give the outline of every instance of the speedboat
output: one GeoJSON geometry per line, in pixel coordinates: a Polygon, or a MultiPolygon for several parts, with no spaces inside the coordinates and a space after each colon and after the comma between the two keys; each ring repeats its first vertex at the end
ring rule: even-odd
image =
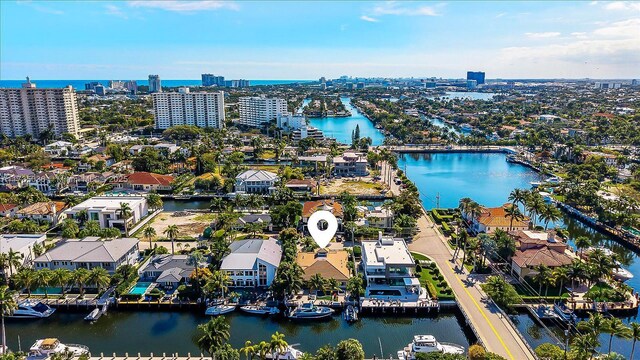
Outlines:
{"type": "MultiPolygon", "coordinates": [[[[301,358],[304,353],[294,348],[293,346],[289,345],[285,351],[277,354],[276,355],[275,359],[284,360],[296,360],[301,358]]],[[[265,359],[274,359],[273,355],[271,354],[267,354],[265,359]]]]}
{"type": "Polygon", "coordinates": [[[217,316],[229,313],[235,310],[236,307],[232,305],[226,305],[220,304],[222,305],[216,305],[208,307],[205,312],[205,315],[213,316],[217,316]]]}
{"type": "Polygon", "coordinates": [[[31,300],[25,300],[19,303],[17,308],[10,314],[6,317],[17,318],[46,318],[52,315],[56,310],[39,301],[30,299],[31,300]]]}
{"type": "Polygon", "coordinates": [[[612,274],[615,279],[623,282],[632,279],[634,276],[629,270],[622,268],[620,263],[616,262],[617,267],[613,268],[612,273],[612,274]]]}
{"type": "Polygon", "coordinates": [[[445,354],[464,354],[465,348],[460,345],[449,343],[441,343],[437,341],[433,335],[416,335],[411,343],[404,350],[398,351],[398,356],[400,360],[412,360],[416,358],[414,354],[421,353],[433,353],[433,352],[445,354]]]}
{"type": "Polygon", "coordinates": [[[83,345],[73,344],[62,344],[57,338],[47,338],[38,340],[31,346],[27,360],[47,359],[56,354],[66,353],[71,353],[74,357],[78,357],[84,355],[90,356],[89,348],[83,345]]]}
{"type": "Polygon", "coordinates": [[[532,306],[531,307],[535,316],[540,320],[550,320],[557,319],[560,317],[552,307],[544,305],[545,304],[541,304],[536,307],[532,306]]]}
{"type": "Polygon", "coordinates": [[[554,305],[554,310],[562,320],[566,323],[576,323],[577,321],[577,317],[571,309],[567,307],[565,303],[557,303],[555,304],[554,305]]]}
{"type": "Polygon", "coordinates": [[[246,305],[248,306],[244,306],[240,307],[240,310],[251,314],[264,315],[274,315],[279,313],[281,311],[276,307],[263,306],[251,305],[246,305]]]}
{"type": "Polygon", "coordinates": [[[348,305],[344,313],[344,319],[348,322],[356,322],[358,319],[358,313],[356,309],[353,305],[348,305]]]}
{"type": "Polygon", "coordinates": [[[313,302],[309,302],[299,306],[294,309],[289,313],[288,317],[294,319],[320,319],[330,317],[334,312],[334,310],[328,307],[319,306],[315,306],[313,302]]]}

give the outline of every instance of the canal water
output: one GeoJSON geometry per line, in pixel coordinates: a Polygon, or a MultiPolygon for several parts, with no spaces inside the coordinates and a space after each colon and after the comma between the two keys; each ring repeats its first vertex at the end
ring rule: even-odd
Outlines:
{"type": "MultiPolygon", "coordinates": [[[[347,97],[341,97],[341,101],[352,115],[348,117],[337,117],[309,118],[310,125],[321,130],[326,137],[335,138],[338,142],[350,145],[352,142],[352,131],[359,125],[361,138],[370,137],[374,146],[383,144],[384,136],[380,130],[375,128],[373,123],[355,108],[351,103],[351,99],[347,97]]],[[[307,105],[309,101],[305,100],[303,103],[303,107],[307,105]]]]}
{"type": "MultiPolygon", "coordinates": [[[[84,314],[56,313],[50,319],[34,320],[19,320],[12,319],[7,321],[7,337],[9,349],[17,350],[19,336],[22,349],[26,349],[38,339],[45,337],[58,337],[62,342],[88,345],[93,355],[117,353],[122,355],[127,351],[130,355],[137,354],[161,353],[200,354],[196,342],[198,334],[197,326],[209,320],[203,315],[184,312],[125,312],[111,311],[92,325],[83,320],[84,314]]],[[[433,334],[441,341],[457,343],[466,346],[470,344],[462,327],[461,316],[442,311],[437,317],[425,318],[413,318],[409,316],[365,317],[355,324],[348,324],[339,315],[328,321],[295,322],[285,319],[263,318],[234,312],[226,317],[230,324],[230,344],[236,348],[241,348],[248,339],[253,342],[268,341],[271,335],[277,331],[285,334],[287,342],[304,351],[312,352],[326,344],[336,344],[343,339],[354,338],[361,342],[367,356],[380,356],[380,346],[387,357],[406,346],[416,334],[433,334]]]]}

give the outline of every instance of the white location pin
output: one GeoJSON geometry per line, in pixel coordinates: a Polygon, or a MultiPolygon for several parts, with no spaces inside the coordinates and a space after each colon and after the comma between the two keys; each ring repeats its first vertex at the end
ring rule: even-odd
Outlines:
{"type": "Polygon", "coordinates": [[[309,217],[307,226],[310,233],[315,242],[322,248],[325,248],[329,243],[336,232],[338,227],[338,223],[336,217],[330,212],[325,210],[321,210],[315,212],[309,217]],[[328,225],[326,229],[324,230],[319,229],[318,224],[322,220],[326,221],[328,225]]]}

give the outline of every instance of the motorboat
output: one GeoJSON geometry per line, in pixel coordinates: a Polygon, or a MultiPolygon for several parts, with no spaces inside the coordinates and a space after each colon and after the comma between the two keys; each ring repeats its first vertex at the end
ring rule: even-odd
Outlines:
{"type": "Polygon", "coordinates": [[[62,344],[57,338],[47,338],[38,340],[32,345],[27,356],[27,360],[47,359],[56,354],[70,353],[74,357],[78,357],[84,355],[90,356],[89,348],[83,345],[73,344],[62,344]]]}
{"type": "Polygon", "coordinates": [[[537,306],[530,306],[530,308],[535,316],[537,318],[542,321],[543,320],[552,320],[560,318],[560,316],[556,313],[555,309],[549,306],[542,304],[541,304],[537,306]]]}
{"type": "Polygon", "coordinates": [[[540,182],[532,181],[534,182],[530,182],[531,187],[533,188],[537,188],[541,186],[543,184],[540,182]]]}
{"type": "Polygon", "coordinates": [[[240,307],[240,310],[251,314],[262,315],[274,315],[279,313],[281,311],[276,307],[265,306],[255,305],[246,305],[248,306],[244,306],[240,307]]]}
{"type": "Polygon", "coordinates": [[[348,322],[356,322],[358,319],[358,313],[356,308],[352,305],[348,305],[344,312],[344,319],[348,322]]]}
{"type": "Polygon", "coordinates": [[[445,354],[464,354],[465,348],[461,345],[450,343],[442,343],[437,341],[433,335],[415,335],[413,340],[404,350],[398,351],[398,358],[401,360],[412,360],[416,358],[414,354],[421,353],[433,353],[433,352],[445,354]]]}
{"type": "MultiPolygon", "coordinates": [[[[612,274],[613,278],[619,281],[623,282],[634,278],[634,275],[628,270],[623,268],[621,263],[617,260],[614,260],[614,266],[612,270],[612,274]]],[[[616,254],[612,250],[605,247],[590,247],[585,251],[585,255],[588,256],[588,254],[594,251],[601,251],[606,257],[612,257],[616,254]]]]}
{"type": "Polygon", "coordinates": [[[46,318],[52,315],[55,311],[55,309],[43,303],[36,300],[28,299],[30,300],[25,300],[19,303],[17,308],[13,312],[5,316],[13,318],[46,318]]]}
{"type": "MultiPolygon", "coordinates": [[[[301,351],[294,348],[293,346],[289,345],[285,351],[277,354],[276,355],[275,359],[284,360],[296,360],[301,358],[304,353],[301,351]]],[[[273,355],[271,354],[267,354],[265,359],[274,359],[273,355]]]]}
{"type": "Polygon", "coordinates": [[[315,306],[313,302],[309,302],[301,305],[290,311],[287,317],[294,319],[320,319],[330,317],[334,312],[334,310],[328,307],[319,306],[315,306]]]}
{"type": "Polygon", "coordinates": [[[216,305],[208,307],[205,312],[205,315],[213,316],[217,316],[229,313],[235,310],[237,308],[236,307],[232,305],[228,305],[220,304],[221,305],[216,305]]]}
{"type": "Polygon", "coordinates": [[[577,316],[575,315],[573,310],[568,307],[567,307],[565,303],[557,303],[555,304],[554,305],[554,310],[559,317],[566,323],[576,323],[577,321],[577,316]]]}

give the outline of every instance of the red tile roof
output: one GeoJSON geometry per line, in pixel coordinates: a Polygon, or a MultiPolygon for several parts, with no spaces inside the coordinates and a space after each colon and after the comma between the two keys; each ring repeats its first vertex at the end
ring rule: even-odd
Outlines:
{"type": "Polygon", "coordinates": [[[343,216],[343,212],[342,205],[336,201],[330,200],[321,200],[317,201],[309,201],[304,203],[302,215],[306,218],[318,210],[322,210],[325,205],[329,208],[332,208],[331,212],[337,217],[341,218],[343,216]]]}
{"type": "Polygon", "coordinates": [[[18,205],[16,204],[0,204],[0,212],[2,212],[10,210],[16,207],[18,205]]]}
{"type": "Polygon", "coordinates": [[[127,179],[129,184],[146,185],[153,185],[170,186],[174,179],[174,177],[169,175],[164,175],[146,172],[135,172],[128,175],[127,179]]]}

